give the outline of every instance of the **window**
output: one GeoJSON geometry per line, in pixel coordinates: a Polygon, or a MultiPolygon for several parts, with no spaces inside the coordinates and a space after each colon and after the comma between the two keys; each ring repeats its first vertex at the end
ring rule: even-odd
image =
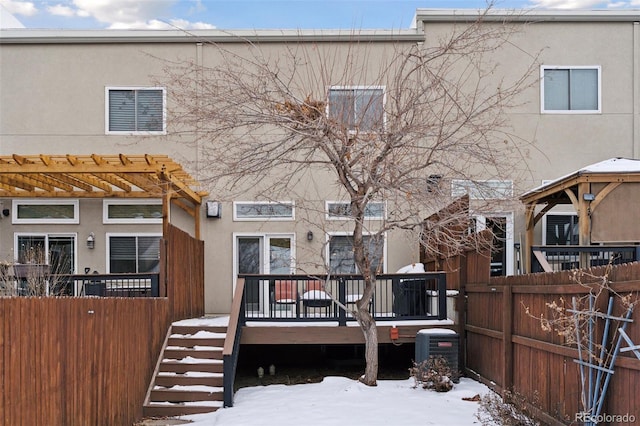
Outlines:
{"type": "MultiPolygon", "coordinates": [[[[338,274],[353,274],[358,272],[355,263],[353,249],[352,236],[348,235],[330,235],[328,244],[330,269],[331,273],[338,274]]],[[[384,272],[384,236],[364,236],[365,246],[369,253],[372,261],[371,270],[380,273],[384,272]]]]}
{"type": "Polygon", "coordinates": [[[234,220],[239,221],[250,221],[273,220],[294,220],[294,206],[293,202],[234,202],[234,220]]]}
{"type": "Polygon", "coordinates": [[[165,119],[164,121],[165,92],[164,88],[106,88],[106,95],[106,133],[125,134],[142,133],[165,134],[165,119]]]}
{"type": "Polygon", "coordinates": [[[479,181],[463,180],[453,179],[451,185],[451,191],[452,197],[459,197],[468,194],[470,199],[482,200],[493,199],[505,199],[513,196],[513,182],[510,180],[495,180],[479,181]]]}
{"type": "Polygon", "coordinates": [[[109,273],[140,273],[159,272],[160,250],[160,242],[161,236],[153,234],[139,235],[121,235],[107,234],[108,248],[109,273]]]}
{"type": "Polygon", "coordinates": [[[12,204],[12,223],[17,224],[79,224],[79,205],[78,200],[14,200],[12,204]]]}
{"type": "Polygon", "coordinates": [[[161,200],[103,200],[103,223],[148,223],[150,224],[162,223],[162,204],[161,200]]]}
{"type": "Polygon", "coordinates": [[[600,66],[578,67],[556,67],[542,66],[541,73],[542,113],[597,113],[601,112],[600,89],[600,66]]]}
{"type": "Polygon", "coordinates": [[[579,237],[578,216],[574,214],[548,214],[544,216],[544,226],[543,245],[579,245],[579,237]]]}
{"type": "Polygon", "coordinates": [[[45,294],[58,296],[63,295],[74,295],[74,287],[72,282],[62,277],[56,277],[55,275],[75,274],[76,270],[76,233],[58,234],[34,233],[15,233],[14,238],[14,245],[15,261],[19,264],[32,266],[13,267],[16,275],[23,274],[19,285],[18,294],[27,295],[42,295],[41,290],[34,287],[41,278],[46,283],[45,294]],[[41,266],[48,265],[48,267],[41,266]]]}
{"type": "MultiPolygon", "coordinates": [[[[334,202],[330,201],[326,203],[327,217],[328,220],[347,219],[352,218],[350,203],[348,202],[334,202]]],[[[385,219],[385,203],[381,202],[369,202],[365,208],[365,219],[385,219]]]]}
{"type": "Polygon", "coordinates": [[[329,89],[328,104],[328,112],[329,118],[340,123],[347,129],[351,131],[359,130],[364,131],[374,131],[382,129],[384,113],[383,114],[384,93],[382,88],[371,88],[367,87],[363,88],[343,88],[337,87],[329,89]]]}

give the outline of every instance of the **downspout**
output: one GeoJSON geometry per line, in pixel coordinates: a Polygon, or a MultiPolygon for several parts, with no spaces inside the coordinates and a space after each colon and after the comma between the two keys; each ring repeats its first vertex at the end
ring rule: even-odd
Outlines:
{"type": "Polygon", "coordinates": [[[632,77],[633,93],[632,112],[633,116],[632,121],[632,130],[633,134],[632,149],[633,158],[636,159],[640,157],[640,22],[633,22],[633,29],[632,52],[632,59],[633,63],[632,68],[632,77]]]}

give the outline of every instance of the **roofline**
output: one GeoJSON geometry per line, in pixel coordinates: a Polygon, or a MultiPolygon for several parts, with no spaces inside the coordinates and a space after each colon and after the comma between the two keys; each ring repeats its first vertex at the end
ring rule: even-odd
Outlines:
{"type": "Polygon", "coordinates": [[[479,9],[435,9],[417,8],[413,23],[413,27],[418,22],[428,23],[433,22],[468,22],[475,21],[482,17],[482,21],[497,22],[636,22],[640,21],[640,9],[610,10],[553,10],[531,9],[479,9]]]}
{"type": "Polygon", "coordinates": [[[257,43],[284,42],[353,42],[386,41],[416,42],[424,41],[424,35],[415,29],[391,30],[231,30],[112,30],[86,30],[12,29],[0,30],[0,44],[75,44],[124,43],[190,43],[194,42],[217,43],[244,43],[248,42],[257,43]]]}

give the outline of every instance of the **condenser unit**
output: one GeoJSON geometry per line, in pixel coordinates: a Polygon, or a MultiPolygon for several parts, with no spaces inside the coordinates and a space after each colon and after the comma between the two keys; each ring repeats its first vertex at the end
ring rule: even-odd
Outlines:
{"type": "Polygon", "coordinates": [[[454,382],[458,383],[459,369],[458,362],[459,336],[455,331],[448,329],[436,328],[430,329],[423,329],[418,332],[416,336],[415,347],[415,362],[420,363],[428,359],[432,356],[441,356],[446,359],[453,374],[454,382]]]}

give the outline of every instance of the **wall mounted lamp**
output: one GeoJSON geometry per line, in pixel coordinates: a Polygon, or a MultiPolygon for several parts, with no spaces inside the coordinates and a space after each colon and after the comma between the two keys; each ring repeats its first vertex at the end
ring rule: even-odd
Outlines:
{"type": "Polygon", "coordinates": [[[87,238],[86,242],[87,244],[87,248],[90,249],[94,249],[95,247],[95,236],[93,232],[91,232],[87,238]]]}
{"type": "Polygon", "coordinates": [[[308,241],[312,241],[314,236],[312,231],[308,231],[307,235],[307,239],[308,241]]]}
{"type": "Polygon", "coordinates": [[[583,199],[586,201],[594,201],[595,199],[595,195],[592,193],[584,193],[583,195],[583,199]]]}

